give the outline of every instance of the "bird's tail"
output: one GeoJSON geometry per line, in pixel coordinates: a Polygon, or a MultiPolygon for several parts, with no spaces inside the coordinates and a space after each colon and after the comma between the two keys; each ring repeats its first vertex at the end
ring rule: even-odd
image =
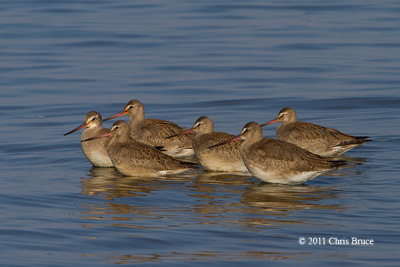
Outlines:
{"type": "Polygon", "coordinates": [[[348,166],[348,162],[346,160],[336,159],[329,159],[328,162],[330,163],[330,167],[334,169],[346,166],[347,164],[348,166]]]}
{"type": "Polygon", "coordinates": [[[368,142],[372,141],[369,136],[358,136],[360,137],[356,137],[352,140],[346,141],[344,141],[335,146],[339,146],[356,145],[360,145],[366,143],[364,142],[368,142]]]}

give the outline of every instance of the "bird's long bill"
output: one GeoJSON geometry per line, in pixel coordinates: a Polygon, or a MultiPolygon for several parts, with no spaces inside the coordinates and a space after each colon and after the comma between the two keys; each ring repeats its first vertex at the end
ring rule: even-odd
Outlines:
{"type": "Polygon", "coordinates": [[[97,139],[100,138],[106,137],[111,135],[111,132],[106,132],[106,133],[93,137],[82,140],[80,141],[83,142],[84,142],[97,139]]]}
{"type": "Polygon", "coordinates": [[[103,121],[107,121],[112,119],[120,117],[129,114],[124,110],[120,112],[105,119],[103,119],[103,121]]]}
{"type": "Polygon", "coordinates": [[[278,122],[278,119],[273,119],[275,120],[272,120],[263,124],[261,124],[261,127],[271,124],[278,122]]]}
{"type": "Polygon", "coordinates": [[[216,144],[208,147],[209,149],[212,148],[223,145],[229,143],[240,140],[243,138],[241,137],[243,136],[239,135],[237,136],[236,136],[232,138],[216,144]]]}
{"type": "Polygon", "coordinates": [[[194,132],[194,129],[192,128],[187,130],[186,130],[176,134],[166,137],[166,139],[172,138],[177,136],[182,135],[188,134],[194,132]]]}
{"type": "Polygon", "coordinates": [[[72,130],[64,134],[64,136],[68,135],[77,131],[81,129],[86,127],[87,126],[86,122],[84,123],[72,130]]]}

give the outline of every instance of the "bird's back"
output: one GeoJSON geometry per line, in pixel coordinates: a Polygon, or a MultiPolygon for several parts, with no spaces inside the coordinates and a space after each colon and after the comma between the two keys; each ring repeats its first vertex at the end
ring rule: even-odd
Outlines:
{"type": "Polygon", "coordinates": [[[281,140],[294,144],[314,153],[324,156],[334,155],[341,152],[340,144],[355,142],[354,141],[358,138],[353,136],[343,133],[335,129],[321,126],[316,124],[298,121],[293,123],[282,124],[277,130],[277,137],[281,140]]]}

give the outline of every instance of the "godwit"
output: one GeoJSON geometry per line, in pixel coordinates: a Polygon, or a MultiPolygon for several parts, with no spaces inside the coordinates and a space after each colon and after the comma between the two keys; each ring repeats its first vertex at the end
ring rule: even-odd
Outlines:
{"type": "Polygon", "coordinates": [[[176,134],[184,130],[173,122],[156,119],[145,119],[144,106],[139,100],[133,99],[128,102],[122,111],[104,120],[108,120],[125,115],[129,115],[130,119],[129,125],[130,127],[130,136],[136,140],[160,149],[164,153],[173,157],[186,157],[193,156],[194,152],[191,146],[191,142],[192,136],[182,135],[170,139],[166,139],[166,137],[176,134]]]}
{"type": "Polygon", "coordinates": [[[114,123],[110,131],[98,136],[82,140],[83,143],[90,142],[104,137],[111,136],[111,139],[107,147],[107,151],[115,168],[123,174],[129,176],[135,176],[156,177],[171,174],[180,173],[190,169],[187,165],[171,157],[160,152],[160,151],[153,147],[130,138],[129,135],[129,125],[124,121],[121,120],[114,123]]]}
{"type": "Polygon", "coordinates": [[[286,107],[280,111],[276,119],[270,121],[261,125],[262,126],[268,125],[277,122],[283,122],[278,128],[276,134],[279,140],[281,140],[292,143],[313,153],[323,156],[330,156],[339,155],[370,140],[365,136],[358,137],[345,134],[335,129],[325,127],[307,122],[297,121],[296,113],[293,109],[286,107]]]}
{"type": "Polygon", "coordinates": [[[275,139],[269,138],[263,138],[261,126],[254,122],[249,122],[243,128],[240,134],[230,139],[210,147],[212,149],[213,147],[240,140],[244,140],[240,147],[240,152],[243,160],[247,168],[251,174],[263,181],[271,183],[292,184],[302,183],[314,178],[319,175],[334,168],[345,164],[345,161],[341,161],[331,160],[312,153],[293,144],[275,139]]]}
{"type": "MultiPolygon", "coordinates": [[[[81,147],[84,154],[88,160],[93,166],[102,167],[112,167],[113,165],[109,156],[107,152],[106,148],[109,142],[109,138],[106,138],[90,142],[81,143],[81,147]]],[[[86,115],[85,122],[76,128],[69,132],[64,134],[64,136],[70,134],[79,130],[86,127],[86,129],[82,132],[81,139],[82,140],[96,136],[104,133],[110,130],[102,127],[102,117],[97,111],[91,111],[86,115]]]]}
{"type": "Polygon", "coordinates": [[[209,117],[203,116],[196,120],[192,128],[169,137],[168,138],[191,133],[195,131],[196,135],[192,140],[192,147],[200,163],[204,169],[214,171],[243,172],[249,173],[242,160],[239,149],[241,142],[231,143],[225,146],[220,146],[214,149],[207,148],[220,142],[234,137],[233,135],[222,132],[214,132],[214,123],[209,117]]]}

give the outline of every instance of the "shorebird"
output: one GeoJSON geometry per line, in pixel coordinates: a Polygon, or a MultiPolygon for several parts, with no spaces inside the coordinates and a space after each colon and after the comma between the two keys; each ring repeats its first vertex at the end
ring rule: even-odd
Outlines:
{"type": "Polygon", "coordinates": [[[241,142],[237,142],[233,143],[213,149],[209,149],[208,147],[233,137],[233,135],[222,132],[214,132],[214,123],[209,117],[203,116],[196,120],[192,128],[174,135],[167,137],[168,138],[195,132],[196,136],[192,140],[192,147],[200,163],[204,169],[212,171],[244,172],[248,173],[248,171],[242,160],[239,149],[241,142]]]}
{"type": "Polygon", "coordinates": [[[210,147],[211,148],[239,140],[244,140],[240,147],[240,152],[245,165],[252,175],[263,181],[271,183],[290,184],[296,184],[305,182],[323,173],[340,166],[345,165],[346,162],[342,160],[331,160],[312,153],[293,144],[280,140],[269,138],[263,138],[262,130],[260,125],[254,122],[249,122],[243,128],[240,134],[230,139],[210,147]]]}
{"type": "Polygon", "coordinates": [[[280,111],[278,115],[275,119],[261,125],[264,126],[277,122],[283,122],[278,128],[276,132],[277,138],[284,141],[289,142],[321,156],[331,156],[343,154],[349,150],[361,145],[366,142],[371,141],[368,136],[352,136],[331,128],[327,128],[319,125],[307,122],[297,121],[296,113],[293,109],[286,107],[280,111]]]}
{"type": "Polygon", "coordinates": [[[129,125],[130,129],[130,136],[134,139],[143,143],[156,147],[166,154],[173,157],[189,157],[194,155],[194,152],[191,146],[191,142],[192,136],[182,135],[166,140],[166,137],[176,134],[184,130],[173,122],[164,120],[154,119],[145,119],[144,106],[139,100],[131,99],[126,105],[122,111],[105,119],[108,120],[116,118],[125,115],[129,115],[130,119],[129,125]]]}
{"type": "Polygon", "coordinates": [[[127,176],[134,176],[157,177],[172,174],[180,173],[191,169],[188,165],[160,152],[160,151],[153,147],[130,138],[129,135],[129,126],[125,121],[119,120],[113,124],[112,128],[107,132],[97,136],[80,141],[83,142],[91,142],[100,138],[111,136],[111,139],[107,147],[107,151],[115,168],[123,174],[127,176]]]}
{"type": "MultiPolygon", "coordinates": [[[[83,152],[85,156],[88,160],[93,166],[102,167],[112,167],[113,165],[109,156],[107,152],[106,148],[109,142],[109,138],[105,138],[103,139],[90,142],[81,143],[81,147],[83,152]]],[[[86,115],[85,122],[76,128],[64,134],[64,136],[68,135],[86,127],[86,129],[82,132],[81,139],[82,140],[96,136],[104,133],[110,130],[102,127],[102,117],[97,111],[91,111],[86,115]]]]}

